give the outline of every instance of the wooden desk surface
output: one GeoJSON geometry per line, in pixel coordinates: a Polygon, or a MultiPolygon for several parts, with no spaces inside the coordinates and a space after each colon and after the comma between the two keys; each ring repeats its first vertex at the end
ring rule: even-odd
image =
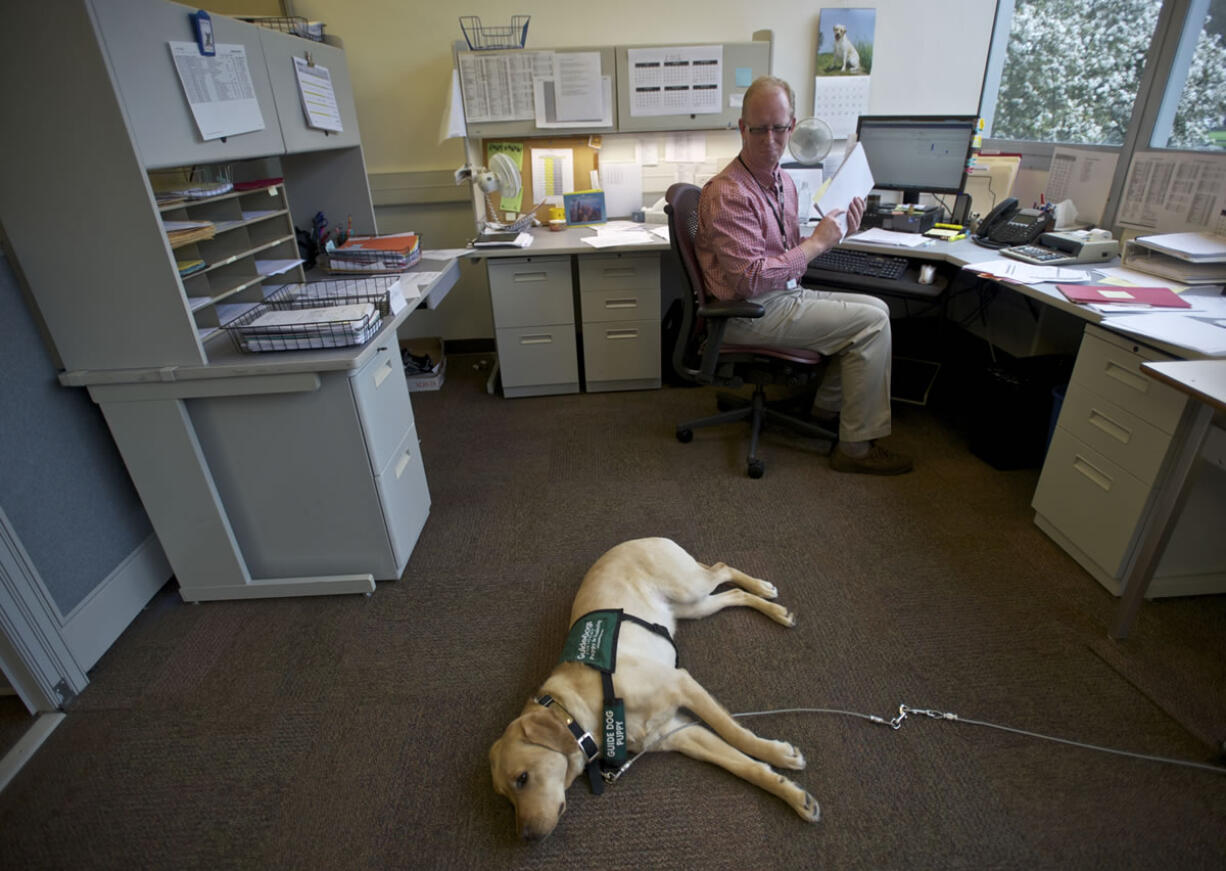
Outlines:
{"type": "Polygon", "coordinates": [[[1226,360],[1184,360],[1178,361],[1142,363],[1142,370],[1157,379],[1183,392],[1191,395],[1209,405],[1219,412],[1226,411],[1226,360]]]}

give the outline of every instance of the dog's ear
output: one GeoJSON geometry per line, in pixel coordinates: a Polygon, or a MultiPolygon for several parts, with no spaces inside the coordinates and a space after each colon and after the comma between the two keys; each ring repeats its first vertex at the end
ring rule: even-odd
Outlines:
{"type": "Polygon", "coordinates": [[[568,755],[575,745],[575,740],[560,719],[545,708],[538,709],[521,717],[521,724],[526,738],[532,742],[568,755]]]}

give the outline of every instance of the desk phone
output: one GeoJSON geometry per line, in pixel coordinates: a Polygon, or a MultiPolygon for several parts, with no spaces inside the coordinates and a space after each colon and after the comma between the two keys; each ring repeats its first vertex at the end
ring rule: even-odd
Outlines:
{"type": "Polygon", "coordinates": [[[1081,231],[1042,233],[1035,243],[1005,248],[1000,251],[1003,255],[1033,264],[1054,266],[1108,261],[1119,254],[1119,243],[1108,234],[1103,238],[1104,231],[1081,231]]]}

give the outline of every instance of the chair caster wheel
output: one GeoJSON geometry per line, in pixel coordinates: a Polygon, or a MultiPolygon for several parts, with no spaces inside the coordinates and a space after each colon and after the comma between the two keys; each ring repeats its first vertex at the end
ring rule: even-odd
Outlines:
{"type": "Polygon", "coordinates": [[[757,458],[749,461],[747,470],[748,476],[752,479],[759,479],[763,477],[765,469],[765,463],[757,458]]]}
{"type": "Polygon", "coordinates": [[[681,428],[676,430],[676,437],[678,441],[684,444],[692,441],[693,437],[693,431],[688,428],[681,428]]]}

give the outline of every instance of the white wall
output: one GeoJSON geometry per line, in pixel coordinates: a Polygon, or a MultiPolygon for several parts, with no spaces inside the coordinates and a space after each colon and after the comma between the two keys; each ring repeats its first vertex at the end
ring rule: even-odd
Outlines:
{"type": "Polygon", "coordinates": [[[463,38],[458,15],[477,15],[484,26],[509,24],[511,13],[531,14],[527,47],[540,48],[748,41],[756,30],[774,31],[773,72],[790,81],[797,93],[799,117],[810,114],[813,99],[814,51],[821,7],[877,8],[873,82],[869,110],[873,114],[938,113],[976,114],[995,8],[991,0],[880,0],[876,3],[826,0],[810,5],[787,0],[718,0],[675,2],[647,0],[581,4],[566,0],[508,3],[503,0],[468,0],[458,7],[422,0],[294,0],[294,13],[326,23],[326,32],[343,40],[354,87],[368,172],[376,173],[453,169],[465,161],[459,141],[438,144],[438,130],[449,85],[453,42],[463,38]]]}

